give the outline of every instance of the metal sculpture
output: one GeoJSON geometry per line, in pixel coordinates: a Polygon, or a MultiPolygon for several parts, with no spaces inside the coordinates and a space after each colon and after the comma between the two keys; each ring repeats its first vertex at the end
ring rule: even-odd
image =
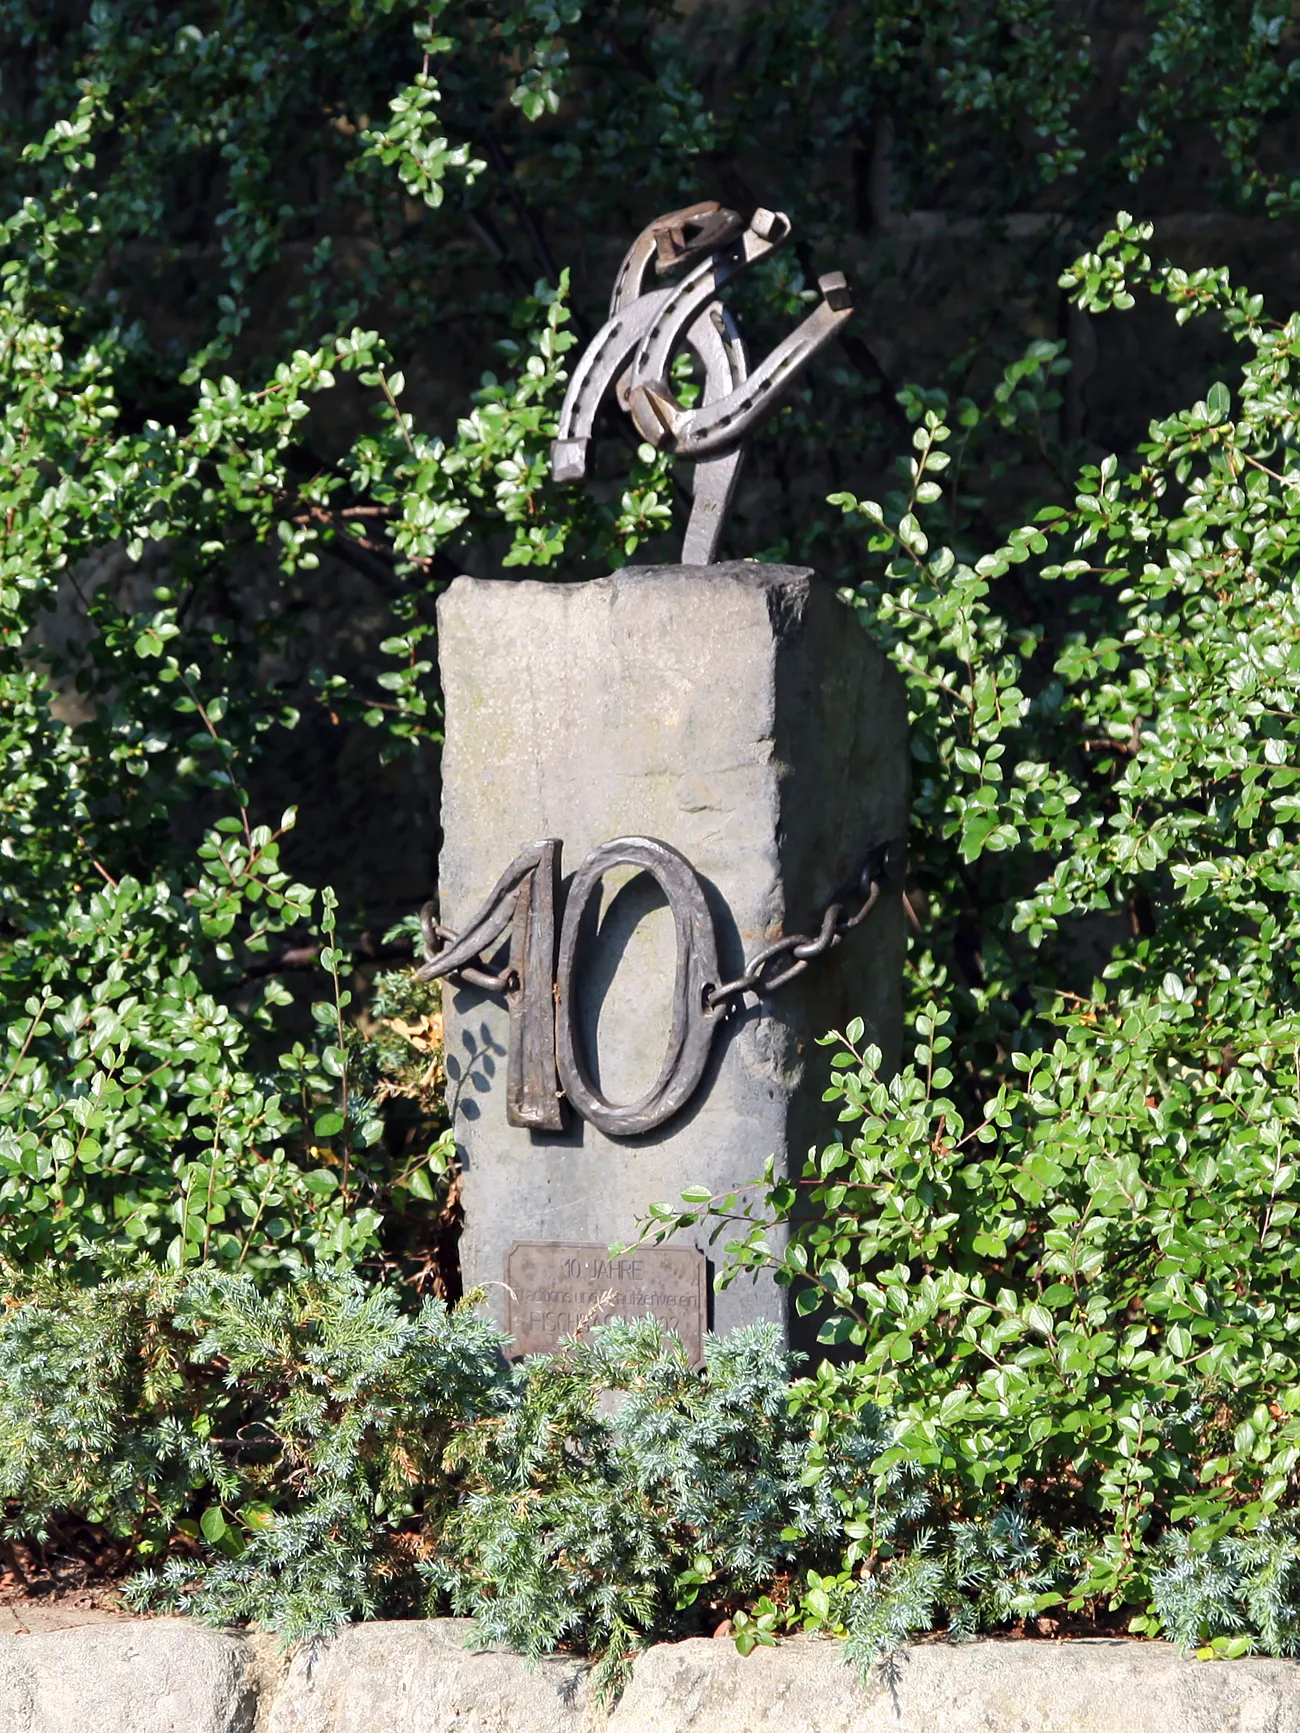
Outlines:
{"type": "Polygon", "coordinates": [[[552,476],[560,483],[583,480],[597,410],[611,386],[644,441],[696,461],[694,501],[682,552],[682,564],[707,565],[714,559],[743,460],[745,437],[775,406],[813,356],[835,336],[852,311],[851,293],[843,273],[824,274],[817,282],[823,301],[752,373],[744,340],[733,316],[717,296],[726,283],[788,240],[792,227],[785,214],[758,208],[748,222],[711,200],[659,218],[642,231],[626,255],[615,284],[609,318],[580,358],[567,391],[552,452],[552,476]],[[688,410],[672,395],[672,359],[684,344],[694,353],[704,374],[700,404],[688,410]],[[644,288],[651,261],[659,275],[689,266],[681,280],[658,289],[644,288]]]}
{"type": "Polygon", "coordinates": [[[557,942],[556,915],[561,886],[561,840],[547,837],[526,847],[503,873],[462,935],[438,925],[432,902],[421,911],[425,960],[417,972],[422,980],[442,979],[505,995],[508,1007],[506,1115],[509,1125],[540,1131],[563,1129],[563,1102],[610,1138],[640,1136],[667,1122],[689,1102],[703,1079],[716,1031],[748,994],[761,999],[789,983],[864,922],[885,889],[902,875],[903,844],[895,841],[871,848],[853,880],[839,890],[819,916],[816,933],[793,933],[762,948],[734,981],[720,982],[715,928],[702,883],[688,860],[669,844],[655,838],[628,836],[602,844],[587,855],[569,885],[557,942]],[[578,1030],[577,995],[583,917],[604,873],[621,865],[641,867],[658,881],[673,916],[677,942],[671,1028],[660,1076],[641,1100],[627,1104],[612,1103],[594,1083],[578,1030]],[[483,954],[495,948],[510,927],[509,958],[498,972],[485,967],[483,954]]]}

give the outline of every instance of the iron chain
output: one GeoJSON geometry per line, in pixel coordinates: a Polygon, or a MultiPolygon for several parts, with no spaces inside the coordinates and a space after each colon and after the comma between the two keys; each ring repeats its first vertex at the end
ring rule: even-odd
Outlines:
{"type": "Polygon", "coordinates": [[[801,975],[812,961],[828,952],[868,917],[886,886],[901,879],[905,857],[905,843],[895,839],[870,850],[856,879],[839,891],[823,911],[817,935],[793,934],[773,942],[748,960],[743,975],[705,991],[705,1012],[714,1012],[750,993],[760,997],[769,995],[801,975]],[[787,957],[794,959],[773,973],[769,972],[787,957]]]}
{"type": "MultiPolygon", "coordinates": [[[[421,908],[420,919],[423,938],[424,965],[416,971],[418,979],[433,979],[431,968],[445,949],[458,941],[460,935],[436,922],[435,913],[436,905],[431,900],[421,908]]],[[[520,984],[518,971],[509,965],[496,975],[470,965],[450,971],[450,979],[491,992],[515,992],[520,984]]]]}
{"type": "MultiPolygon", "coordinates": [[[[764,998],[799,977],[810,963],[838,945],[843,937],[866,920],[886,886],[901,879],[906,845],[895,839],[870,850],[856,879],[841,889],[823,911],[816,936],[798,933],[786,936],[763,948],[746,962],[744,973],[732,981],[705,987],[704,1012],[717,1013],[750,992],[764,998]],[[781,967],[777,967],[785,957],[793,959],[781,967]]],[[[436,921],[434,904],[430,901],[420,910],[425,965],[417,972],[426,979],[441,953],[459,939],[457,934],[436,921]]],[[[495,974],[474,966],[464,966],[448,972],[452,979],[489,992],[518,991],[520,977],[512,965],[495,974]]]]}

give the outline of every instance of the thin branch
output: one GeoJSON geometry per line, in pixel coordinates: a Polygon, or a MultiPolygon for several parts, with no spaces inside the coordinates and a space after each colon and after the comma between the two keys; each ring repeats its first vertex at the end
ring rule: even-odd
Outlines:
{"type": "Polygon", "coordinates": [[[389,385],[388,380],[383,368],[379,366],[377,371],[381,389],[388,403],[393,410],[396,423],[411,456],[416,457],[414,444],[403,414],[389,385]]]}
{"type": "Polygon", "coordinates": [[[493,135],[487,134],[485,141],[485,148],[494,169],[501,178],[504,190],[519,223],[528,241],[536,262],[552,288],[558,286],[559,272],[554,259],[539,226],[514,185],[513,175],[499,143],[493,135]]]}
{"type": "MultiPolygon", "coordinates": [[[[241,987],[271,976],[314,968],[319,954],[320,946],[313,943],[288,948],[274,957],[249,965],[235,987],[241,987]]],[[[399,943],[388,946],[358,948],[351,953],[351,964],[354,968],[375,963],[412,961],[413,945],[399,943]]]]}
{"type": "Polygon", "coordinates": [[[6,1093],[28,1052],[36,1030],[52,996],[52,991],[48,987],[43,990],[41,1001],[37,1012],[33,1017],[17,1057],[2,1085],[0,1085],[0,1094],[6,1093]]]}

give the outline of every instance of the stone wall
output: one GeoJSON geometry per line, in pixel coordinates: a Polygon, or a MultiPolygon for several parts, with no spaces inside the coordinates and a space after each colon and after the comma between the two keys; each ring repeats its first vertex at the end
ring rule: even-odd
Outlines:
{"type": "Polygon", "coordinates": [[[731,1642],[701,1639],[651,1647],[636,1661],[630,1682],[613,1712],[596,1701],[585,1662],[554,1656],[532,1664],[506,1652],[467,1652],[468,1621],[438,1620],[358,1625],[283,1659],[272,1638],[211,1631],[179,1619],[117,1619],[78,1628],[0,1636],[0,1733],[1265,1733],[1300,1733],[1300,1665],[1289,1661],[1245,1659],[1208,1665],[1182,1657],[1169,1645],[1120,1640],[929,1642],[904,1648],[863,1683],[834,1639],[799,1638],[740,1657],[731,1642]]]}

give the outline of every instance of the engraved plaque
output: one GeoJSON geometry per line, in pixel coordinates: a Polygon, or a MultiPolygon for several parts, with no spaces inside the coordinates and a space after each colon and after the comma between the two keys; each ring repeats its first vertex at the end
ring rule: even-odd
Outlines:
{"type": "Polygon", "coordinates": [[[506,1255],[507,1330],[513,1341],[508,1351],[511,1358],[554,1350],[562,1338],[612,1318],[652,1315],[680,1336],[692,1365],[702,1364],[706,1319],[706,1258],[692,1247],[646,1246],[614,1259],[604,1245],[546,1241],[515,1241],[506,1255]]]}

